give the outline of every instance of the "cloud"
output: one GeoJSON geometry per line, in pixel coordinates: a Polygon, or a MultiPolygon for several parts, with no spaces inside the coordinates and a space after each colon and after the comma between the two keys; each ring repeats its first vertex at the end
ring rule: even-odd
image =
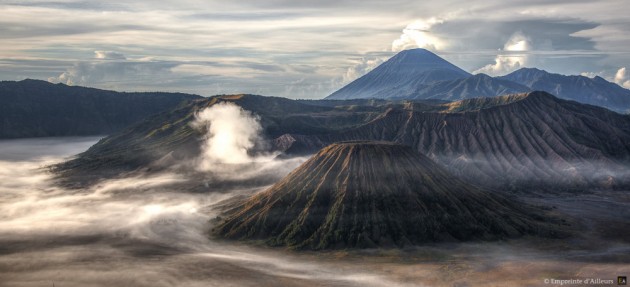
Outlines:
{"type": "Polygon", "coordinates": [[[63,83],[68,85],[99,86],[105,88],[118,89],[125,86],[126,83],[149,82],[149,81],[160,82],[171,76],[171,69],[179,65],[180,63],[164,61],[155,61],[142,59],[138,60],[128,59],[122,54],[114,52],[100,51],[95,51],[95,57],[98,61],[83,61],[74,63],[71,67],[56,77],[49,77],[47,81],[55,83],[63,83]]]}
{"type": "Polygon", "coordinates": [[[424,20],[417,20],[411,23],[404,28],[400,37],[392,42],[392,51],[400,51],[413,48],[422,48],[434,51],[437,51],[446,47],[447,43],[433,34],[431,32],[431,28],[435,25],[444,23],[444,19],[434,17],[424,20]]]}
{"type": "Polygon", "coordinates": [[[349,83],[358,78],[366,74],[385,61],[387,59],[384,57],[373,56],[371,55],[367,55],[362,57],[357,61],[356,65],[349,67],[343,75],[341,79],[341,83],[345,84],[349,83]]]}
{"type": "Polygon", "coordinates": [[[593,78],[597,76],[601,76],[602,73],[600,72],[581,72],[580,75],[585,77],[592,78],[593,78]]]}
{"type": "Polygon", "coordinates": [[[531,48],[531,42],[529,38],[524,35],[520,32],[516,32],[511,36],[509,40],[505,43],[504,48],[505,51],[511,51],[520,52],[529,51],[531,48]]]}
{"type": "MultiPolygon", "coordinates": [[[[624,49],[630,44],[629,22],[618,0],[598,1],[572,1],[515,3],[511,1],[482,0],[474,5],[462,0],[436,4],[399,0],[393,2],[363,1],[359,10],[352,1],[328,1],[313,3],[303,1],[209,2],[201,6],[195,1],[111,1],[106,4],[86,1],[69,0],[60,2],[40,1],[11,1],[0,4],[0,8],[6,12],[0,21],[0,39],[11,43],[0,48],[0,79],[7,80],[59,78],[63,72],[67,72],[61,80],[108,89],[118,89],[138,91],[157,90],[190,92],[208,96],[218,93],[256,93],[297,98],[320,98],[341,87],[345,81],[363,72],[361,67],[344,75],[357,64],[356,59],[372,52],[399,50],[416,47],[438,50],[438,54],[469,72],[496,62],[497,51],[516,30],[533,39],[528,58],[529,64],[551,71],[568,74],[594,70],[611,70],[630,65],[630,59],[624,49]],[[137,62],[141,57],[153,59],[139,75],[133,75],[139,68],[122,68],[124,77],[116,77],[116,69],[102,81],[86,75],[83,70],[98,72],[109,67],[71,67],[74,62],[137,62]],[[157,61],[191,65],[178,70],[162,69],[157,61]],[[229,68],[192,62],[230,63],[229,68]],[[152,74],[149,70],[156,70],[163,74],[152,74]],[[96,57],[94,51],[104,51],[96,57]]],[[[505,55],[498,60],[501,66],[509,66],[512,58],[504,59],[505,55]]]]}
{"type": "Polygon", "coordinates": [[[527,65],[529,58],[528,52],[530,51],[532,45],[530,39],[521,32],[517,32],[513,34],[499,51],[499,55],[496,56],[494,64],[489,64],[481,68],[474,71],[473,73],[483,73],[494,76],[503,75],[518,69],[527,65]]]}
{"type": "Polygon", "coordinates": [[[627,89],[630,89],[630,78],[626,73],[626,67],[621,68],[616,71],[613,81],[619,85],[627,89]]]}
{"type": "Polygon", "coordinates": [[[126,59],[125,55],[122,54],[117,52],[109,51],[95,51],[95,57],[96,59],[109,60],[126,60],[126,59]]]}

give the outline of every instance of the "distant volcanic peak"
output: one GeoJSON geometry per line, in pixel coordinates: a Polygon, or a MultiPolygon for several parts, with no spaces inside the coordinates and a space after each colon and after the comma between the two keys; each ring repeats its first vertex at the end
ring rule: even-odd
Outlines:
{"type": "Polygon", "coordinates": [[[407,91],[412,91],[423,85],[441,81],[445,81],[469,77],[471,74],[452,64],[429,51],[422,49],[413,49],[400,52],[368,73],[359,78],[327,97],[327,99],[346,99],[369,98],[382,98],[405,97],[409,95],[400,92],[407,91]]]}
{"type": "Polygon", "coordinates": [[[395,66],[410,71],[416,71],[420,72],[440,70],[441,69],[454,71],[460,74],[461,77],[466,77],[471,75],[469,73],[454,65],[435,54],[425,49],[417,48],[418,49],[403,50],[383,64],[386,65],[395,66]]]}
{"type": "Polygon", "coordinates": [[[396,54],[401,55],[427,55],[431,56],[438,57],[437,55],[430,51],[426,49],[422,48],[415,48],[411,49],[406,49],[401,51],[396,54]]]}
{"type": "Polygon", "coordinates": [[[326,147],[271,188],[252,197],[239,204],[226,214],[227,218],[215,228],[215,233],[220,236],[237,239],[262,239],[272,245],[312,249],[381,247],[405,246],[426,242],[462,240],[488,240],[537,233],[545,229],[542,224],[528,214],[528,208],[471,186],[450,175],[426,157],[416,153],[409,147],[387,142],[360,142],[338,142],[326,147]]]}
{"type": "Polygon", "coordinates": [[[442,58],[426,49],[420,48],[416,48],[414,49],[410,49],[404,50],[396,54],[392,59],[401,60],[413,61],[418,62],[439,62],[444,61],[442,58]]]}

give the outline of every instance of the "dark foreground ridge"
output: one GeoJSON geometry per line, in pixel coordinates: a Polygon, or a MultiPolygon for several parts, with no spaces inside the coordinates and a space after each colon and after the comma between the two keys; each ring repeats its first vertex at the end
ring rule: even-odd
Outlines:
{"type": "Polygon", "coordinates": [[[9,81],[0,81],[0,139],[8,138],[101,135],[115,133],[134,123],[156,114],[169,111],[186,102],[203,99],[201,96],[179,93],[151,92],[119,92],[61,84],[54,84],[44,81],[27,79],[19,82],[9,81]]]}
{"type": "Polygon", "coordinates": [[[539,215],[541,211],[476,188],[452,176],[428,158],[405,146],[383,142],[356,141],[330,144],[269,189],[233,205],[226,213],[226,219],[213,230],[216,235],[232,239],[261,239],[274,246],[309,249],[400,247],[430,242],[484,240],[493,240],[530,235],[557,236],[558,228],[539,215]]]}

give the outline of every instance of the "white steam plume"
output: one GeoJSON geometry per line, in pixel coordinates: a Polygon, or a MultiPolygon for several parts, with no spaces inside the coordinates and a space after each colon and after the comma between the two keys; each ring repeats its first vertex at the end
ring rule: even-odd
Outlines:
{"type": "Polygon", "coordinates": [[[196,116],[196,120],[193,124],[204,128],[206,132],[206,139],[202,149],[201,159],[198,166],[202,170],[210,170],[217,164],[243,164],[270,160],[273,158],[268,155],[259,155],[252,156],[249,152],[258,144],[263,143],[261,135],[262,127],[261,128],[259,117],[251,113],[232,103],[218,103],[199,112],[196,116]]]}

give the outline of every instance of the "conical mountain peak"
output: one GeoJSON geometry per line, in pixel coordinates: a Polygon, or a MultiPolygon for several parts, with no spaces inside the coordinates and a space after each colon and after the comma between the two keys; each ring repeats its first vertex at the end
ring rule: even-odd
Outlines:
{"type": "Polygon", "coordinates": [[[395,65],[400,67],[398,68],[405,68],[415,70],[423,70],[428,71],[434,69],[438,69],[442,68],[460,72],[464,75],[469,74],[430,51],[422,48],[415,49],[403,50],[386,62],[389,65],[395,65]]]}
{"type": "Polygon", "coordinates": [[[331,99],[377,98],[386,98],[399,97],[410,91],[415,90],[418,86],[432,83],[469,77],[470,74],[433,53],[424,49],[411,49],[400,52],[365,75],[357,79],[326,98],[331,99]]]}
{"type": "Polygon", "coordinates": [[[359,141],[338,143],[327,146],[271,188],[239,203],[226,213],[226,219],[215,228],[216,235],[237,239],[262,239],[272,245],[311,249],[385,247],[414,245],[426,242],[446,241],[489,240],[539,233],[547,229],[538,217],[529,215],[529,208],[469,185],[452,176],[428,158],[415,152],[409,147],[392,143],[359,141]]]}

